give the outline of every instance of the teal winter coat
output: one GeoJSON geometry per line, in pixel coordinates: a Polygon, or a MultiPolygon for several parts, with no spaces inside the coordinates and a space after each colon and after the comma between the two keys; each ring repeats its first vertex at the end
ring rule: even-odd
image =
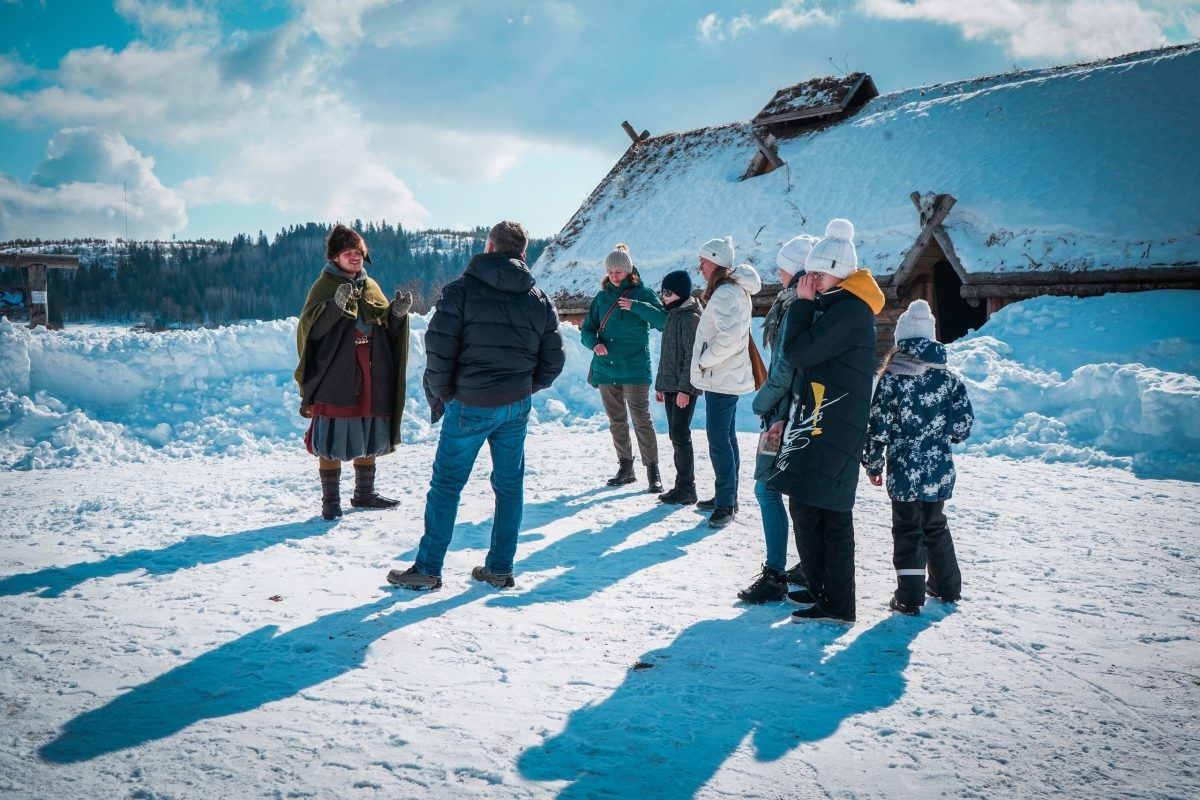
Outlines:
{"type": "Polygon", "coordinates": [[[638,384],[651,384],[652,370],[649,346],[649,332],[651,328],[662,331],[667,316],[659,297],[642,283],[632,284],[635,272],[616,287],[606,280],[601,291],[597,294],[581,327],[581,341],[590,351],[598,343],[603,343],[609,351],[605,356],[593,354],[591,380],[595,385],[638,384]],[[623,293],[633,286],[633,290],[628,296],[633,304],[627,312],[618,306],[612,312],[602,333],[597,333],[605,316],[623,293]]]}

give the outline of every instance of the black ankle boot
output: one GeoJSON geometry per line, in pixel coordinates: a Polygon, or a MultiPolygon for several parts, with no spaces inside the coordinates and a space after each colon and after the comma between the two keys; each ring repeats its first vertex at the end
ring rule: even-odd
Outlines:
{"type": "Polygon", "coordinates": [[[661,494],[664,490],[662,483],[658,465],[652,464],[646,467],[648,483],[649,482],[648,493],[661,494]]]}
{"type": "Polygon", "coordinates": [[[377,509],[392,508],[398,505],[399,501],[380,496],[374,491],[375,465],[363,465],[355,464],[355,489],[351,501],[352,506],[358,508],[373,508],[377,509]]]}
{"type": "Polygon", "coordinates": [[[332,470],[319,470],[320,481],[322,488],[322,517],[327,520],[332,520],[343,515],[340,505],[340,481],[341,471],[340,467],[332,470]]]}
{"type": "Polygon", "coordinates": [[[607,481],[607,486],[619,486],[633,483],[636,479],[634,475],[633,466],[634,463],[632,459],[619,459],[619,468],[617,473],[607,481]]]}
{"type": "Polygon", "coordinates": [[[787,594],[787,585],[785,575],[769,567],[764,566],[761,575],[746,589],[738,592],[737,597],[748,604],[761,604],[766,602],[783,600],[787,594]]]}

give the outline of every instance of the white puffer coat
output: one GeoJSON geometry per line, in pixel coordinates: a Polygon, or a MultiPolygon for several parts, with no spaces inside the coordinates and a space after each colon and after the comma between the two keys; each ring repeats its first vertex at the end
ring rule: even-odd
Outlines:
{"type": "Polygon", "coordinates": [[[700,318],[693,348],[691,367],[691,382],[697,389],[726,394],[744,394],[756,391],[748,348],[751,326],[752,306],[751,295],[761,290],[762,282],[756,271],[748,264],[741,264],[732,270],[731,277],[736,285],[723,284],[714,291],[700,318]]]}

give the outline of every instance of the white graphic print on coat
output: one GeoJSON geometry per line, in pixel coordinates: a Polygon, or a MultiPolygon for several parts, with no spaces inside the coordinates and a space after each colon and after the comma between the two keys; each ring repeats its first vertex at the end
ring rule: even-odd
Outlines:
{"type": "MultiPolygon", "coordinates": [[[[800,413],[793,415],[789,421],[782,438],[780,451],[771,471],[773,475],[787,470],[789,456],[806,448],[813,437],[821,435],[820,422],[825,409],[845,398],[848,392],[832,400],[824,400],[825,385],[815,382],[811,384],[814,401],[813,412],[805,414],[806,409],[802,407],[800,413]]],[[[802,398],[798,396],[792,400],[797,404],[802,403],[802,398]]]]}

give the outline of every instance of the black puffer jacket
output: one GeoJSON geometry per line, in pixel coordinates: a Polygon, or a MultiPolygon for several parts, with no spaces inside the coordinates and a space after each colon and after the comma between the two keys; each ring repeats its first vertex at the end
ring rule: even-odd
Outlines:
{"type": "Polygon", "coordinates": [[[425,337],[427,359],[424,386],[434,422],[444,413],[444,404],[455,398],[465,404],[493,408],[512,403],[550,386],[565,366],[565,353],[555,306],[548,296],[535,286],[534,278],[525,263],[513,253],[487,253],[474,256],[461,278],[444,287],[425,337]]]}
{"type": "Polygon", "coordinates": [[[859,270],[833,289],[812,300],[794,300],[787,313],[783,354],[796,370],[791,417],[784,434],[780,453],[767,477],[768,487],[806,504],[834,511],[848,511],[853,508],[871,400],[876,338],[875,314],[883,307],[883,295],[867,270],[859,270]]]}

